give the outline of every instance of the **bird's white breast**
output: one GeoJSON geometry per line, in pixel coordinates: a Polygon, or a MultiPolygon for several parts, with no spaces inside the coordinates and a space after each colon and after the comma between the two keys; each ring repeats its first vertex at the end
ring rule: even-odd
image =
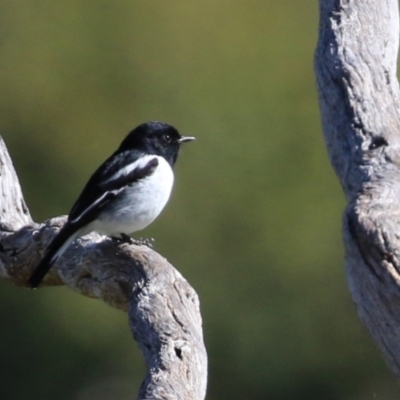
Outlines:
{"type": "MultiPolygon", "coordinates": [[[[149,225],[162,211],[169,199],[173,185],[174,179],[174,175],[171,166],[163,157],[157,156],[145,156],[149,159],[158,158],[158,164],[153,173],[149,176],[125,188],[117,197],[110,207],[100,214],[98,219],[92,223],[91,229],[100,233],[108,235],[115,235],[121,233],[129,234],[142,229],[149,225]]],[[[141,160],[142,163],[146,160],[141,160]]]]}

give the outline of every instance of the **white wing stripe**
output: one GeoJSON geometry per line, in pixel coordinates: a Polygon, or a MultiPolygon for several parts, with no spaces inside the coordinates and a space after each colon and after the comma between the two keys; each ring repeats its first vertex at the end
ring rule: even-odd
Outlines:
{"type": "Polygon", "coordinates": [[[155,158],[159,160],[160,160],[161,157],[153,155],[146,155],[139,158],[139,159],[132,163],[122,168],[103,183],[107,183],[116,179],[123,175],[127,175],[129,174],[137,168],[144,168],[149,162],[151,160],[155,158]]]}

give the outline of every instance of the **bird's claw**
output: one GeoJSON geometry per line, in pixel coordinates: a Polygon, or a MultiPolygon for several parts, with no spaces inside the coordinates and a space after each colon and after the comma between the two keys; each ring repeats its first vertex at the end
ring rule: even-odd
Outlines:
{"type": "Polygon", "coordinates": [[[129,244],[133,243],[133,239],[129,236],[123,233],[122,233],[118,236],[111,236],[111,240],[117,243],[129,243],[129,244]]]}
{"type": "Polygon", "coordinates": [[[150,248],[154,248],[153,247],[154,238],[144,238],[134,239],[127,235],[121,232],[120,237],[112,236],[111,238],[114,242],[132,244],[140,246],[146,246],[150,248]]]}

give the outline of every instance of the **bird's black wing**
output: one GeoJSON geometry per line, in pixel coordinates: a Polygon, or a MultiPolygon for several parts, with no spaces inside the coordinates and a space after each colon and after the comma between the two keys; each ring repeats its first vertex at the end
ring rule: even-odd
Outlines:
{"type": "Polygon", "coordinates": [[[72,209],[67,220],[73,225],[84,226],[96,219],[103,207],[111,201],[124,189],[129,185],[136,183],[152,174],[158,165],[158,160],[156,156],[152,156],[132,157],[132,152],[128,152],[112,156],[95,172],[88,182],[72,209]]]}

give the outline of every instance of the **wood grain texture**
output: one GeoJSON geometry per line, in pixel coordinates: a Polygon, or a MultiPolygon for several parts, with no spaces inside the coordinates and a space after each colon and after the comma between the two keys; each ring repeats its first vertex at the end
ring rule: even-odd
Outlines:
{"type": "MultiPolygon", "coordinates": [[[[101,299],[113,307],[129,312],[129,322],[134,337],[143,353],[148,370],[139,393],[139,399],[154,399],[201,400],[205,398],[207,379],[207,356],[203,340],[202,325],[198,295],[177,270],[164,258],[146,246],[116,243],[109,238],[93,233],[75,241],[51,270],[45,279],[42,286],[66,285],[70,288],[86,296],[101,299]]],[[[24,202],[20,186],[5,145],[0,136],[0,195],[1,199],[0,220],[0,277],[20,286],[25,286],[28,278],[33,269],[38,263],[49,243],[65,221],[65,217],[54,218],[42,224],[34,223],[24,202]]]]}
{"type": "Polygon", "coordinates": [[[400,378],[400,197],[400,98],[398,79],[396,75],[399,34],[398,0],[320,0],[320,18],[319,39],[315,56],[315,67],[324,135],[331,162],[339,178],[348,202],[344,217],[344,236],[346,252],[346,269],[350,290],[360,317],[384,355],[393,372],[400,378]]]}

